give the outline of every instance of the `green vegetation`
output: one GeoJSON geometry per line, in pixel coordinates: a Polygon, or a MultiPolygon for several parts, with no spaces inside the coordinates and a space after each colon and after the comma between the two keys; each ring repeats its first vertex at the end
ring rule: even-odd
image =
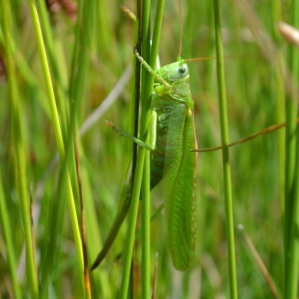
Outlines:
{"type": "MultiPolygon", "coordinates": [[[[150,201],[147,201],[148,187],[142,174],[144,155],[146,166],[149,160],[144,149],[138,152],[136,177],[145,189],[140,202],[137,183],[134,205],[109,252],[100,266],[84,278],[84,250],[82,246],[80,190],[78,186],[75,143],[80,167],[87,242],[87,258],[89,268],[96,257],[109,231],[118,207],[118,197],[133,154],[133,142],[121,137],[105,124],[106,118],[125,131],[133,133],[136,89],[134,83],[136,62],[132,50],[136,43],[138,22],[134,22],[118,8],[123,4],[138,15],[135,1],[121,2],[116,0],[104,1],[52,1],[47,8],[44,0],[12,1],[0,0],[0,226],[0,298],[150,298],[156,278],[156,298],[232,298],[230,287],[236,287],[229,269],[226,220],[228,212],[234,215],[235,241],[233,254],[236,261],[236,271],[238,298],[297,298],[298,266],[298,243],[295,238],[298,221],[298,148],[296,141],[297,94],[295,84],[298,80],[298,49],[288,44],[279,35],[276,28],[277,21],[283,20],[298,27],[298,1],[282,5],[279,1],[263,1],[252,4],[240,0],[220,3],[222,45],[224,54],[224,75],[226,88],[228,137],[230,142],[238,140],[274,124],[288,122],[288,127],[229,149],[233,211],[225,201],[230,179],[223,180],[222,151],[199,153],[197,176],[197,260],[190,270],[181,273],[173,267],[166,240],[166,225],[163,212],[156,215],[149,225],[147,221],[163,202],[163,191],[159,186],[150,193],[150,201]],[[252,243],[275,284],[269,285],[270,278],[257,262],[252,243]],[[130,242],[137,224],[132,263],[130,242]],[[90,127],[91,114],[97,112],[96,122],[90,127]],[[244,230],[238,230],[237,224],[243,224],[244,230]],[[141,248],[147,248],[145,255],[141,255],[141,248]],[[118,93],[112,100],[111,93],[118,93]]],[[[181,1],[181,22],[178,2],[166,0],[162,20],[162,30],[154,35],[160,38],[158,54],[162,65],[176,61],[180,46],[180,29],[182,28],[182,58],[210,57],[216,55],[213,1],[181,1]]],[[[223,121],[219,121],[217,69],[215,59],[188,62],[194,107],[196,135],[200,149],[221,145],[223,121]]],[[[153,32],[157,1],[145,1],[149,18],[153,32]]],[[[146,100],[151,92],[151,80],[148,73],[143,71],[143,90],[146,100]]],[[[142,137],[146,128],[148,115],[148,102],[144,103],[140,120],[142,137]]],[[[144,33],[143,56],[150,64],[149,37],[144,33]]],[[[148,32],[146,21],[142,32],[148,32]]]]}

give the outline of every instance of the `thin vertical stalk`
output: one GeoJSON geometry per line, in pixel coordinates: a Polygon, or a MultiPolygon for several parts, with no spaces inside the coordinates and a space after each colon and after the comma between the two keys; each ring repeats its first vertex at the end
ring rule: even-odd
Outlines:
{"type": "MultiPolygon", "coordinates": [[[[296,122],[297,112],[297,92],[294,97],[288,96],[286,98],[286,126],[285,145],[286,149],[285,182],[285,204],[284,227],[284,298],[293,299],[297,298],[298,286],[298,271],[299,249],[298,234],[299,216],[298,212],[299,206],[299,192],[298,188],[299,176],[299,144],[298,131],[296,122]]],[[[290,45],[289,54],[288,67],[294,78],[294,82],[298,82],[299,75],[298,70],[299,60],[298,49],[290,45]]],[[[292,1],[292,24],[295,28],[299,26],[299,1],[297,0],[292,1]]]]}
{"type": "MultiPolygon", "coordinates": [[[[127,244],[124,254],[124,266],[121,284],[120,293],[120,299],[126,299],[128,295],[130,277],[130,273],[133,250],[136,223],[137,219],[139,200],[142,180],[144,163],[145,152],[145,148],[139,148],[137,155],[136,167],[134,177],[134,181],[133,185],[131,203],[129,212],[128,217],[127,244]]],[[[150,55],[145,52],[149,53],[149,47],[143,47],[144,40],[149,40],[149,31],[150,9],[150,1],[142,1],[142,20],[138,20],[142,25],[141,39],[142,37],[142,51],[143,55],[150,55]]],[[[141,132],[145,132],[145,133],[141,135],[141,140],[146,140],[146,126],[144,125],[144,121],[143,117],[146,112],[146,110],[141,119],[141,132]]],[[[136,80],[140,80],[137,77],[136,80]]],[[[143,112],[144,106],[142,110],[143,112]]],[[[149,105],[148,108],[149,111],[149,105]]],[[[147,120],[148,123],[148,117],[147,120]]]]}
{"type": "Polygon", "coordinates": [[[65,64],[62,60],[60,55],[57,55],[57,52],[54,47],[57,43],[57,37],[55,41],[55,33],[50,25],[49,15],[46,6],[46,2],[42,0],[38,0],[39,13],[41,25],[43,32],[44,40],[49,60],[49,62],[53,76],[52,77],[54,84],[56,99],[59,109],[64,139],[67,134],[67,120],[68,120],[66,112],[68,107],[64,103],[68,103],[67,96],[65,92],[66,88],[66,83],[62,75],[68,71],[64,69],[65,64]]]}
{"type": "Polygon", "coordinates": [[[140,192],[142,179],[143,167],[144,158],[145,154],[145,149],[140,148],[138,152],[137,159],[132,196],[130,208],[128,216],[128,227],[126,240],[127,240],[126,246],[124,254],[124,266],[121,284],[120,293],[120,299],[126,299],[128,295],[131,264],[133,251],[135,231],[136,224],[138,211],[139,199],[140,192]]]}
{"type": "Polygon", "coordinates": [[[141,204],[142,210],[142,278],[141,276],[142,282],[142,298],[149,298],[150,296],[150,237],[150,155],[149,151],[146,151],[145,154],[144,169],[142,187],[142,206],[141,204]]]}
{"type": "MultiPolygon", "coordinates": [[[[143,175],[145,153],[146,149],[142,148],[139,148],[137,158],[135,174],[132,195],[132,200],[129,213],[129,220],[127,238],[127,245],[124,256],[125,256],[125,260],[120,293],[120,298],[123,299],[127,298],[129,281],[129,276],[133,251],[134,237],[139,201],[139,197],[143,175]]],[[[151,51],[150,50],[150,19],[151,1],[146,0],[143,1],[142,14],[142,54],[144,59],[148,61],[149,56],[150,54],[150,65],[154,68],[158,50],[161,28],[164,5],[164,0],[158,1],[157,10],[153,40],[151,51]]],[[[154,79],[153,76],[146,71],[142,71],[141,88],[142,99],[141,97],[142,112],[140,130],[140,140],[146,140],[147,130],[150,113],[150,98],[152,91],[154,79]]],[[[148,274],[145,274],[144,281],[145,293],[149,288],[149,278],[148,274]]],[[[144,198],[141,200],[149,201],[149,189],[147,186],[143,194],[144,198]]],[[[149,178],[149,167],[145,170],[148,172],[145,177],[149,178]]],[[[145,208],[148,209],[147,207],[150,203],[145,203],[145,208]]],[[[148,216],[144,221],[148,222],[148,216]]],[[[144,213],[150,213],[149,210],[144,213]]],[[[145,256],[144,258],[148,260],[145,256]]]]}
{"type": "MultiPolygon", "coordinates": [[[[71,82],[72,82],[69,93],[69,98],[71,99],[70,114],[70,123],[68,129],[67,139],[65,143],[66,147],[60,175],[63,178],[67,175],[67,190],[72,196],[68,195],[68,203],[69,209],[77,251],[78,252],[82,286],[84,285],[84,266],[82,245],[82,241],[73,197],[70,183],[69,168],[71,168],[74,141],[74,137],[77,127],[77,118],[82,100],[84,96],[89,63],[89,45],[90,47],[92,29],[95,28],[92,24],[95,9],[92,2],[84,2],[80,10],[80,15],[90,16],[87,18],[81,18],[77,25],[76,36],[76,50],[74,53],[74,57],[78,60],[73,63],[71,82]]],[[[57,221],[61,222],[63,216],[61,212],[64,208],[60,207],[60,214],[56,213],[55,215],[53,227],[57,221]]],[[[58,186],[58,194],[63,194],[64,185],[65,183],[63,179],[61,179],[58,186]]],[[[53,237],[56,244],[58,241],[56,237],[60,235],[56,233],[53,237]]],[[[87,298],[91,294],[85,294],[87,298]]],[[[49,255],[53,255],[50,251],[49,255]]],[[[63,200],[61,197],[59,200],[63,200]]]]}
{"type": "Polygon", "coordinates": [[[214,0],[214,17],[215,35],[216,47],[217,61],[216,59],[217,67],[218,90],[219,96],[219,103],[221,131],[222,147],[223,167],[225,202],[226,223],[226,227],[228,243],[229,276],[230,286],[230,298],[235,299],[237,298],[237,289],[236,268],[235,255],[234,232],[233,209],[231,178],[231,169],[229,159],[229,150],[228,143],[229,145],[228,124],[227,114],[226,91],[224,69],[223,51],[222,44],[221,33],[220,10],[219,0],[214,0]]]}
{"type": "MultiPolygon", "coordinates": [[[[71,106],[71,110],[69,132],[69,142],[67,142],[66,161],[71,159],[72,148],[71,144],[75,144],[75,148],[77,148],[76,143],[77,139],[72,136],[76,135],[77,129],[77,119],[83,98],[84,98],[86,91],[86,79],[88,76],[90,58],[89,53],[95,26],[93,23],[95,19],[94,15],[96,3],[85,1],[83,4],[81,20],[78,25],[79,30],[77,30],[76,43],[81,45],[77,49],[79,55],[75,55],[78,59],[78,66],[77,70],[73,69],[72,72],[73,76],[71,81],[75,83],[70,91],[70,98],[74,104],[71,106]],[[90,16],[87,18],[83,18],[83,16],[90,16]]],[[[84,203],[82,191],[82,187],[80,185],[80,181],[78,178],[77,183],[79,191],[81,213],[81,240],[85,241],[81,248],[84,260],[84,282],[85,298],[91,298],[90,279],[88,267],[86,241],[85,221],[84,214],[84,203]]],[[[77,176],[81,178],[79,161],[80,161],[78,149],[76,152],[76,162],[77,176]]]]}
{"type": "MultiPolygon", "coordinates": [[[[277,51],[277,56],[278,61],[276,64],[275,62],[273,84],[275,84],[276,107],[276,122],[280,123],[284,122],[285,118],[285,91],[283,79],[283,75],[281,71],[281,65],[283,65],[283,53],[277,51]]],[[[285,186],[285,175],[284,171],[285,165],[285,130],[280,130],[278,133],[278,139],[277,143],[279,156],[278,159],[278,165],[279,169],[278,173],[280,185],[281,186],[285,186]]],[[[271,8],[273,23],[275,25],[282,19],[282,3],[278,0],[274,0],[272,3],[271,8]]],[[[276,44],[279,45],[281,44],[281,36],[274,25],[273,27],[273,31],[272,35],[276,44]]],[[[281,204],[285,203],[285,196],[284,187],[282,187],[280,192],[281,204]]]]}
{"type": "MultiPolygon", "coordinates": [[[[142,149],[144,156],[144,163],[142,187],[142,259],[142,298],[149,298],[150,294],[150,162],[149,153],[142,149]]],[[[149,78],[150,74],[141,67],[141,73],[140,84],[141,96],[140,101],[143,113],[140,124],[141,130],[140,135],[145,137],[146,139],[150,107],[150,97],[146,93],[147,88],[153,89],[152,88],[147,80],[149,78]]],[[[143,1],[143,11],[141,23],[142,24],[141,45],[141,53],[147,61],[149,59],[151,50],[150,45],[150,28],[151,6],[150,1],[143,1]]],[[[140,63],[138,59],[136,63],[140,63]]]]}
{"type": "MultiPolygon", "coordinates": [[[[46,89],[49,102],[54,130],[59,153],[61,160],[65,164],[65,150],[61,128],[57,109],[52,81],[47,57],[40,24],[35,1],[31,0],[28,0],[30,11],[34,29],[40,57],[41,63],[42,68],[45,81],[46,89]]],[[[78,257],[80,270],[80,273],[83,273],[83,258],[79,226],[77,218],[73,194],[70,177],[68,169],[64,172],[66,177],[66,183],[67,197],[70,214],[78,257]]],[[[49,277],[51,276],[50,273],[46,273],[45,280],[46,284],[42,284],[44,288],[43,290],[45,294],[49,277]]],[[[83,285],[83,274],[82,276],[82,287],[83,285]]],[[[68,168],[67,163],[64,167],[68,168]]]]}
{"type": "Polygon", "coordinates": [[[44,44],[38,15],[35,1],[31,0],[28,0],[32,20],[36,37],[37,44],[41,62],[41,65],[43,69],[43,73],[45,81],[47,94],[49,101],[52,118],[52,121],[54,128],[57,144],[60,156],[64,156],[64,147],[57,108],[56,105],[54,91],[50,71],[47,57],[44,44]]]}
{"type": "Polygon", "coordinates": [[[74,137],[75,147],[76,166],[77,180],[79,197],[80,209],[80,223],[82,243],[82,247],[84,263],[84,282],[85,298],[87,299],[91,299],[91,295],[90,276],[88,265],[87,250],[87,243],[85,219],[85,211],[83,199],[82,180],[82,176],[80,160],[79,155],[80,157],[80,153],[79,149],[77,136],[74,137]]]}
{"type": "Polygon", "coordinates": [[[13,297],[17,299],[21,299],[22,298],[20,285],[18,284],[17,273],[17,264],[15,250],[15,245],[13,241],[13,237],[12,228],[9,220],[10,214],[6,204],[6,200],[3,189],[2,182],[1,171],[0,173],[0,219],[1,229],[3,233],[4,237],[4,242],[6,246],[7,254],[7,262],[12,284],[13,297]]]}
{"type": "MultiPolygon", "coordinates": [[[[142,193],[142,249],[142,298],[149,298],[150,294],[150,156],[149,152],[145,152],[145,157],[143,178],[142,193]]],[[[156,58],[158,54],[158,50],[161,30],[164,6],[164,0],[158,2],[157,7],[156,15],[154,24],[155,24],[153,35],[153,45],[150,51],[150,65],[154,70],[156,62],[156,58]]],[[[146,107],[146,111],[150,111],[150,106],[151,104],[150,97],[152,93],[153,83],[154,80],[152,75],[145,70],[141,73],[143,74],[142,78],[145,80],[146,84],[142,99],[142,107],[146,107]]],[[[144,39],[143,42],[142,49],[149,46],[149,40],[144,39]]],[[[147,130],[148,121],[145,124],[147,130]]],[[[143,116],[143,119],[147,118],[143,116]]]]}
{"type": "Polygon", "coordinates": [[[10,2],[2,1],[2,25],[5,44],[6,63],[8,79],[8,85],[10,97],[10,102],[12,121],[12,137],[14,150],[15,175],[17,184],[16,188],[17,188],[22,210],[22,215],[25,235],[27,271],[29,280],[31,297],[34,299],[39,299],[38,278],[35,260],[35,252],[33,244],[33,240],[31,222],[29,190],[29,187],[27,179],[26,160],[26,150],[24,144],[24,139],[21,128],[22,122],[20,111],[20,107],[17,82],[15,78],[15,69],[11,37],[11,32],[13,32],[11,22],[10,2]]]}

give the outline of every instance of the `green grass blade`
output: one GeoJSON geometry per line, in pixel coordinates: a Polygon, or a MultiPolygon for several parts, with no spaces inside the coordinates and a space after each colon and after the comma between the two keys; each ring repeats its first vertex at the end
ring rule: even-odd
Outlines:
{"type": "Polygon", "coordinates": [[[63,157],[65,152],[64,148],[63,139],[61,131],[58,112],[56,104],[53,86],[48,61],[42,34],[37,10],[35,1],[31,0],[28,0],[30,11],[35,33],[36,35],[36,39],[40,56],[42,68],[46,86],[47,94],[49,102],[52,117],[52,121],[54,128],[59,154],[63,157]]]}
{"type": "Polygon", "coordinates": [[[7,69],[11,113],[12,117],[11,126],[12,124],[12,137],[14,148],[14,156],[16,184],[16,190],[17,188],[22,211],[22,215],[25,234],[26,254],[26,265],[28,273],[28,277],[30,282],[30,291],[32,299],[38,299],[39,297],[37,267],[36,269],[35,256],[35,250],[33,242],[30,207],[29,187],[27,175],[26,155],[26,151],[24,143],[24,138],[22,129],[22,125],[24,125],[24,120],[22,117],[17,84],[15,74],[15,66],[14,62],[11,35],[12,30],[10,4],[10,3],[2,0],[2,25],[5,44],[5,49],[7,69]]]}
{"type": "Polygon", "coordinates": [[[21,299],[21,289],[18,283],[17,274],[16,268],[17,270],[17,263],[15,251],[15,244],[13,244],[12,231],[13,227],[11,226],[10,219],[10,214],[6,204],[6,200],[4,193],[2,182],[1,171],[0,174],[0,221],[6,245],[7,262],[12,282],[12,286],[14,298],[21,299]]]}
{"type": "Polygon", "coordinates": [[[146,150],[145,155],[144,168],[141,197],[142,199],[141,205],[142,209],[142,236],[141,240],[142,244],[142,278],[141,276],[142,282],[142,298],[150,298],[150,281],[151,275],[150,277],[151,272],[150,249],[150,172],[148,171],[150,168],[150,152],[146,150]]]}
{"type": "MultiPolygon", "coordinates": [[[[136,168],[133,187],[132,197],[132,201],[129,213],[129,223],[127,239],[128,243],[125,252],[125,262],[122,280],[120,298],[125,299],[128,293],[128,289],[129,275],[131,267],[131,262],[134,239],[134,234],[136,223],[140,190],[144,170],[143,166],[145,154],[145,148],[139,148],[137,158],[136,168]]],[[[151,56],[150,57],[151,67],[155,67],[156,58],[158,50],[159,40],[161,28],[164,4],[164,1],[160,1],[157,7],[156,24],[153,40],[153,45],[150,52],[150,19],[151,1],[143,1],[142,26],[143,37],[142,52],[143,58],[147,61],[149,61],[149,52],[151,56]]],[[[153,86],[153,76],[143,69],[141,83],[142,81],[142,100],[141,98],[142,112],[140,130],[140,140],[146,140],[148,121],[149,123],[150,107],[150,101],[149,101],[153,86]]],[[[143,278],[144,292],[148,292],[149,286],[148,254],[147,249],[144,258],[147,262],[145,263],[146,267],[145,271],[148,273],[143,278]]],[[[145,200],[149,202],[149,189],[148,189],[142,194],[146,197],[145,200]]],[[[145,177],[149,178],[149,168],[144,169],[147,173],[145,177]]],[[[147,227],[149,227],[148,222],[150,218],[146,216],[145,222],[147,222],[147,227]]],[[[149,204],[146,202],[146,210],[148,209],[149,204]]],[[[149,215],[149,211],[144,211],[144,213],[149,215]]],[[[148,241],[144,241],[147,245],[145,244],[146,248],[148,245],[148,241]]]]}
{"type": "Polygon", "coordinates": [[[230,297],[234,299],[238,298],[237,289],[236,264],[235,259],[235,250],[234,231],[233,208],[231,174],[231,170],[229,158],[229,150],[228,146],[229,142],[228,129],[227,108],[226,97],[226,91],[224,71],[224,63],[222,43],[221,33],[220,10],[219,0],[214,0],[214,17],[215,35],[216,47],[217,61],[216,59],[217,67],[218,90],[219,96],[220,124],[221,126],[222,151],[223,167],[224,189],[225,206],[228,247],[229,272],[230,290],[230,297]]]}
{"type": "MultiPolygon", "coordinates": [[[[299,165],[299,137],[296,119],[298,106],[297,101],[297,93],[286,97],[285,107],[286,113],[286,135],[285,144],[286,148],[285,171],[285,204],[284,227],[284,298],[293,299],[297,298],[298,288],[298,279],[299,271],[298,267],[299,253],[298,229],[299,219],[299,189],[298,185],[299,177],[299,173],[298,169],[299,165]]],[[[291,45],[289,48],[288,66],[295,82],[298,82],[299,74],[298,68],[299,64],[299,56],[298,49],[291,45]]],[[[298,28],[299,24],[299,1],[292,1],[292,25],[298,28]]]]}
{"type": "MultiPolygon", "coordinates": [[[[143,171],[145,152],[145,148],[139,148],[138,151],[135,171],[134,174],[134,179],[131,202],[128,218],[127,243],[126,248],[124,252],[124,266],[121,284],[120,293],[120,299],[126,299],[128,295],[129,287],[129,282],[132,259],[134,240],[138,209],[141,186],[143,171]]],[[[142,39],[148,40],[149,29],[150,11],[150,1],[144,1],[142,8],[142,20],[138,20],[141,25],[142,34],[141,32],[142,39]]],[[[142,49],[142,54],[149,53],[149,46],[143,50],[142,49]]],[[[146,127],[143,122],[142,133],[146,131],[146,127]]],[[[147,140],[144,138],[146,134],[142,134],[141,140],[147,140]]],[[[136,78],[137,82],[139,82],[140,78],[136,78]]]]}
{"type": "MultiPolygon", "coordinates": [[[[147,151],[145,154],[145,161],[143,177],[142,196],[142,241],[143,245],[142,264],[142,297],[145,298],[150,296],[150,275],[151,271],[150,266],[151,265],[150,258],[150,153],[147,151]]],[[[154,24],[153,39],[152,46],[150,50],[150,65],[153,69],[155,67],[156,59],[158,52],[160,36],[162,25],[163,13],[165,0],[158,2],[154,24]]],[[[152,92],[154,78],[144,68],[142,74],[143,78],[142,82],[146,82],[146,87],[143,94],[142,102],[142,106],[145,111],[149,111],[150,107],[148,106],[151,104],[149,99],[152,92]]],[[[142,49],[149,48],[148,40],[144,39],[144,44],[142,45],[142,49]]],[[[144,124],[148,123],[148,118],[144,115],[141,120],[144,121],[144,124]]]]}
{"type": "MultiPolygon", "coordinates": [[[[63,171],[64,167],[68,167],[67,162],[67,158],[65,161],[65,151],[63,139],[62,130],[60,124],[55,98],[53,85],[52,81],[45,47],[44,43],[40,24],[35,1],[29,0],[29,5],[34,29],[38,46],[39,55],[40,55],[41,64],[45,81],[47,94],[48,97],[54,130],[58,148],[59,154],[63,161],[62,174],[66,174],[66,183],[67,197],[72,224],[76,247],[78,253],[80,269],[81,269],[80,273],[83,273],[83,262],[81,240],[79,227],[76,212],[73,194],[70,177],[68,171],[63,171]]],[[[46,285],[43,285],[43,292],[47,289],[46,285]]],[[[47,277],[52,275],[49,273],[45,273],[47,277]]],[[[70,133],[70,139],[74,136],[70,133]]],[[[81,279],[83,285],[83,275],[81,279]]],[[[48,278],[46,278],[46,282],[48,282],[48,278]]],[[[65,181],[62,178],[61,182],[65,181]]],[[[55,248],[56,251],[59,248],[55,248]]]]}

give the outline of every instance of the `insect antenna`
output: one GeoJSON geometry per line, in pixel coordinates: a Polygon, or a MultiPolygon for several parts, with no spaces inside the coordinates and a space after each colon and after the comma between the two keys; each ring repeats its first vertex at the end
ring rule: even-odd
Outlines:
{"type": "Polygon", "coordinates": [[[210,60],[216,59],[216,57],[204,57],[200,58],[194,58],[184,59],[185,62],[194,61],[210,60]]]}
{"type": "MultiPolygon", "coordinates": [[[[194,61],[210,60],[214,60],[217,58],[214,56],[210,56],[212,57],[206,57],[194,58],[184,59],[185,62],[194,61]]],[[[224,56],[224,58],[229,59],[237,59],[248,58],[248,56],[244,57],[243,57],[239,55],[231,55],[227,56],[224,56]]]]}

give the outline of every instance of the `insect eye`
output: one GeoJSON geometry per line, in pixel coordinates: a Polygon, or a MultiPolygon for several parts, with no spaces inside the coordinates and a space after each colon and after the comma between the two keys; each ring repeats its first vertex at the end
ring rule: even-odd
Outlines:
{"type": "Polygon", "coordinates": [[[184,67],[179,68],[179,72],[183,74],[186,72],[186,67],[182,66],[184,67]]]}

